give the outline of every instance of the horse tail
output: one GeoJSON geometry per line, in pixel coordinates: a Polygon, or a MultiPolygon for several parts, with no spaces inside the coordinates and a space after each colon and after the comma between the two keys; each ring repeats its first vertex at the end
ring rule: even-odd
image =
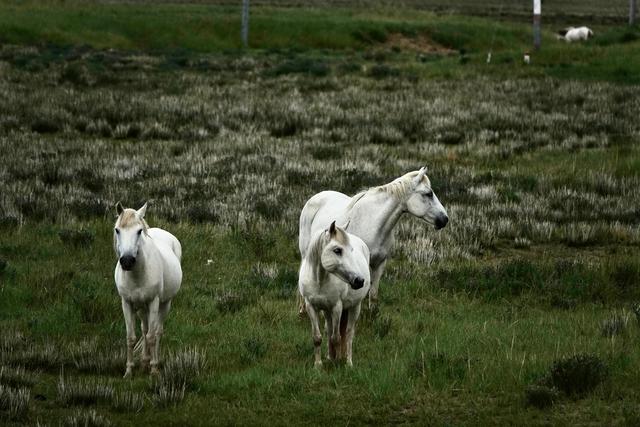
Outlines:
{"type": "Polygon", "coordinates": [[[311,231],[313,222],[320,208],[320,204],[312,202],[315,196],[310,199],[307,202],[304,206],[299,219],[299,250],[302,258],[304,258],[311,240],[311,231]]]}
{"type": "Polygon", "coordinates": [[[134,353],[139,353],[142,349],[144,337],[143,335],[137,342],[134,347],[134,353]]]}

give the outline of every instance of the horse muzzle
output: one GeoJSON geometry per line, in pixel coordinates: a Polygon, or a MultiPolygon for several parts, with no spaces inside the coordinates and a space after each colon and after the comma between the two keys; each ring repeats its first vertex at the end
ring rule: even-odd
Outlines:
{"type": "Polygon", "coordinates": [[[119,260],[121,266],[123,270],[127,271],[131,271],[133,268],[135,264],[136,260],[136,258],[130,255],[124,255],[126,256],[122,256],[119,260]]]}
{"type": "Polygon", "coordinates": [[[361,289],[364,285],[365,281],[364,279],[360,277],[357,277],[352,280],[351,285],[352,289],[356,290],[361,289]]]}
{"type": "Polygon", "coordinates": [[[441,215],[437,217],[436,218],[434,222],[434,228],[437,230],[444,228],[447,224],[449,220],[448,216],[446,215],[441,215]]]}

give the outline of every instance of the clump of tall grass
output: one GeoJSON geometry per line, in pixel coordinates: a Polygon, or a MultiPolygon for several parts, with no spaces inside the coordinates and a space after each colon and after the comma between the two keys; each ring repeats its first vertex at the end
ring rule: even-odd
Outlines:
{"type": "Polygon", "coordinates": [[[219,293],[215,298],[215,305],[218,310],[222,313],[235,313],[239,311],[243,308],[251,303],[249,296],[245,294],[235,291],[230,290],[219,293]]]}
{"type": "Polygon", "coordinates": [[[176,383],[169,381],[165,381],[163,377],[152,381],[152,395],[151,399],[155,407],[164,408],[174,406],[178,404],[184,400],[186,393],[186,383],[176,383]]]}
{"type": "Polygon", "coordinates": [[[20,348],[14,351],[2,353],[3,363],[7,365],[16,366],[21,366],[28,369],[41,369],[47,371],[58,369],[62,360],[61,355],[53,344],[49,343],[40,345],[33,343],[29,343],[26,347],[20,348]]]}
{"type": "Polygon", "coordinates": [[[112,425],[110,421],[104,416],[99,414],[93,409],[86,411],[80,410],[76,411],[73,415],[67,416],[62,422],[63,427],[108,427],[112,425]]]}
{"type": "Polygon", "coordinates": [[[111,401],[114,395],[114,387],[110,384],[94,380],[84,379],[70,379],[66,378],[61,373],[57,385],[57,400],[62,406],[79,405],[94,405],[100,402],[111,401]]]}
{"type": "Polygon", "coordinates": [[[19,387],[32,387],[37,381],[36,375],[21,366],[14,367],[4,366],[0,366],[0,384],[3,385],[16,388],[19,387]]]}
{"type": "Polygon", "coordinates": [[[116,374],[120,372],[126,361],[126,351],[122,348],[115,348],[98,344],[96,341],[84,340],[78,343],[73,343],[68,346],[66,352],[74,367],[80,372],[98,374],[116,374]]]}
{"type": "Polygon", "coordinates": [[[601,326],[601,332],[604,337],[613,337],[625,333],[630,317],[630,313],[624,311],[621,313],[615,313],[610,317],[602,321],[601,326]]]}
{"type": "Polygon", "coordinates": [[[0,384],[0,420],[4,414],[8,418],[14,420],[19,420],[24,418],[28,412],[30,397],[30,391],[26,388],[14,388],[0,384]]]}
{"type": "Polygon", "coordinates": [[[129,390],[124,391],[117,391],[115,392],[111,401],[111,407],[114,411],[126,413],[139,413],[144,407],[145,396],[143,394],[129,390]]]}
{"type": "Polygon", "coordinates": [[[192,347],[176,352],[169,353],[163,364],[162,381],[168,384],[177,385],[184,385],[191,388],[203,374],[207,365],[205,352],[197,347],[192,347]]]}

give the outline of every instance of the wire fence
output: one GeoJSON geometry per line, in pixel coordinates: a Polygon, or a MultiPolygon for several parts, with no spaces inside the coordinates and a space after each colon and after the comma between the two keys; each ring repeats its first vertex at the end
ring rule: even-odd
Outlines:
{"type": "MultiPolygon", "coordinates": [[[[499,17],[503,19],[530,21],[532,14],[532,0],[251,0],[251,6],[293,7],[306,8],[327,8],[338,7],[368,10],[375,8],[392,10],[405,9],[413,9],[431,11],[438,13],[499,17]]],[[[568,24],[579,25],[617,23],[627,22],[629,17],[629,0],[542,0],[542,15],[544,21],[563,22],[568,24]]],[[[152,3],[181,3],[212,4],[232,6],[238,6],[242,5],[242,0],[153,0],[152,3]]],[[[150,0],[123,0],[129,3],[150,3],[150,0]]],[[[105,2],[123,2],[120,0],[106,0],[105,2]]]]}

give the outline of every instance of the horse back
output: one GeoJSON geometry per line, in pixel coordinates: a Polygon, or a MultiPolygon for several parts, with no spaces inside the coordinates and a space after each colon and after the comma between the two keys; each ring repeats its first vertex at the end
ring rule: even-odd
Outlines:
{"type": "Polygon", "coordinates": [[[172,234],[165,230],[158,228],[150,228],[148,231],[149,235],[157,242],[160,242],[164,244],[169,247],[178,259],[178,261],[181,261],[182,252],[181,245],[178,239],[172,234]]]}
{"type": "Polygon", "coordinates": [[[177,293],[180,288],[182,279],[181,258],[182,252],[180,243],[177,238],[170,233],[160,228],[151,228],[148,233],[152,238],[158,251],[163,263],[163,289],[161,297],[162,302],[172,299],[177,293]]]}

